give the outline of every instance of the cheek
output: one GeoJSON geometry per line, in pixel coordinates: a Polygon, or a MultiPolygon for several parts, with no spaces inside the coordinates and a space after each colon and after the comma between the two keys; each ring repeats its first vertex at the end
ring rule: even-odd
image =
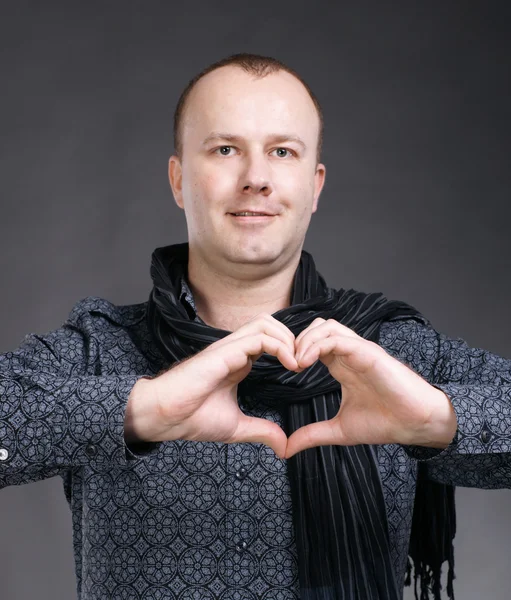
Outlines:
{"type": "Polygon", "coordinates": [[[195,198],[199,198],[204,201],[209,202],[221,201],[227,194],[231,192],[233,185],[232,177],[220,169],[199,169],[191,176],[192,186],[192,193],[195,198]]]}
{"type": "Polygon", "coordinates": [[[300,208],[300,212],[305,215],[311,211],[314,199],[314,186],[310,182],[308,178],[302,178],[296,180],[294,188],[294,196],[298,201],[300,208]]]}
{"type": "Polygon", "coordinates": [[[314,179],[310,174],[309,170],[304,168],[298,168],[296,169],[290,169],[281,175],[278,179],[279,187],[284,190],[293,197],[305,203],[311,198],[313,198],[314,190],[314,179]]]}
{"type": "Polygon", "coordinates": [[[295,197],[300,199],[299,204],[299,209],[297,212],[299,224],[302,229],[307,228],[312,214],[314,211],[314,182],[311,183],[309,179],[303,179],[299,187],[295,188],[295,197]]]}

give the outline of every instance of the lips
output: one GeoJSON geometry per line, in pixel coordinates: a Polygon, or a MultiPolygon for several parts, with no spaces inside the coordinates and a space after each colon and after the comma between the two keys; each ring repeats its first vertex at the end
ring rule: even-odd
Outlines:
{"type": "Polygon", "coordinates": [[[254,217],[275,216],[275,214],[267,211],[255,210],[246,209],[242,210],[239,210],[227,213],[234,216],[249,217],[253,216],[254,217]]]}
{"type": "Polygon", "coordinates": [[[234,216],[247,217],[251,217],[270,216],[274,216],[267,213],[256,212],[252,212],[242,211],[244,212],[229,213],[234,216]]]}

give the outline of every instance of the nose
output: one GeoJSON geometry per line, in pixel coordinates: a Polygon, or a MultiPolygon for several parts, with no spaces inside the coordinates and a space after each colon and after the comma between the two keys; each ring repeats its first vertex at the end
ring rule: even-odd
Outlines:
{"type": "Polygon", "coordinates": [[[241,176],[241,185],[243,194],[261,194],[267,196],[272,193],[273,187],[271,183],[270,170],[265,158],[253,155],[246,158],[246,167],[241,176]]]}

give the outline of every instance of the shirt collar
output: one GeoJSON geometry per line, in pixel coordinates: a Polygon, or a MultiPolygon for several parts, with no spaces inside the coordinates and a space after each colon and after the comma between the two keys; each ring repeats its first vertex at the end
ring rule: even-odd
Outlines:
{"type": "Polygon", "coordinates": [[[200,318],[198,317],[196,308],[192,293],[185,276],[183,276],[181,282],[179,299],[185,308],[191,320],[200,321],[200,318]]]}

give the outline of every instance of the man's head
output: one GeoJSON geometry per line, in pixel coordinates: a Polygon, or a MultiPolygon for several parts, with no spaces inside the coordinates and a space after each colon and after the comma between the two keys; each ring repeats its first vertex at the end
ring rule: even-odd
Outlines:
{"type": "Polygon", "coordinates": [[[169,162],[169,176],[176,203],[185,210],[191,252],[199,259],[248,278],[281,269],[298,259],[312,213],[316,210],[325,175],[325,167],[319,161],[322,139],[323,120],[319,104],[308,87],[295,72],[274,59],[252,55],[243,54],[233,56],[212,65],[192,79],[179,100],[174,119],[175,151],[169,162]],[[239,216],[240,212],[264,213],[267,217],[239,216]]]}

